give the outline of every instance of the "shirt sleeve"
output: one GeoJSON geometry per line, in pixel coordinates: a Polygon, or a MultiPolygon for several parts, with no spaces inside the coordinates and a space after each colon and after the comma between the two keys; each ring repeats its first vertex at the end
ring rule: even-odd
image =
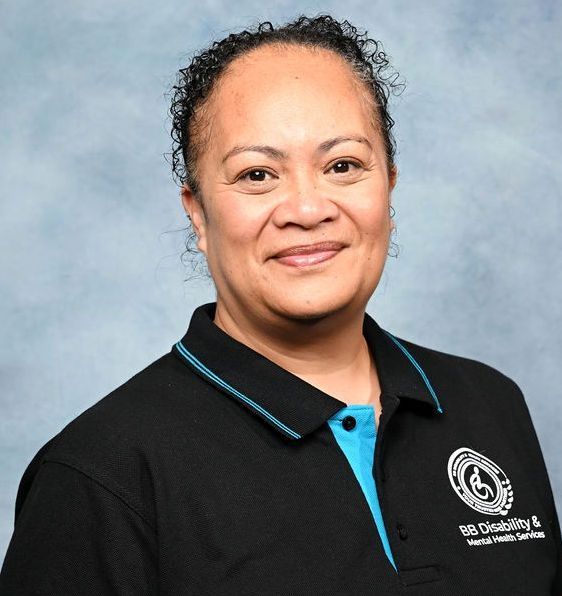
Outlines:
{"type": "Polygon", "coordinates": [[[157,549],[155,532],[139,514],[121,498],[94,479],[76,468],[64,463],[46,461],[40,465],[25,495],[18,494],[18,503],[14,530],[0,575],[0,596],[79,596],[126,596],[140,596],[157,593],[157,549]]]}
{"type": "Polygon", "coordinates": [[[544,490],[544,495],[546,502],[546,508],[550,513],[548,523],[553,535],[556,547],[556,573],[551,592],[552,596],[558,596],[562,594],[562,540],[560,526],[552,489],[549,477],[537,434],[529,409],[521,389],[516,383],[512,381],[523,407],[524,425],[530,435],[530,441],[524,444],[530,446],[532,451],[531,455],[534,467],[538,471],[544,490]]]}

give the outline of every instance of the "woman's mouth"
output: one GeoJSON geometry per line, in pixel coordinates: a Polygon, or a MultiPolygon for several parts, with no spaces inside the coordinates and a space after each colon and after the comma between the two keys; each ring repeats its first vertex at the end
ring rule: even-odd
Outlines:
{"type": "Polygon", "coordinates": [[[282,264],[294,267],[305,267],[317,264],[328,260],[334,257],[345,246],[339,242],[323,242],[321,243],[293,247],[284,250],[275,255],[275,259],[282,264]]]}
{"type": "Polygon", "coordinates": [[[321,251],[315,253],[280,257],[276,260],[285,265],[300,267],[313,265],[330,259],[340,251],[334,250],[329,251],[321,251]]]}

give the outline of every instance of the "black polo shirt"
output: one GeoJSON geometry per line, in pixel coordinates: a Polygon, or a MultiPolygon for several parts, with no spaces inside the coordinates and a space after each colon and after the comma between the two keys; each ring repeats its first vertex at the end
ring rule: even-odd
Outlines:
{"type": "Polygon", "coordinates": [[[229,336],[213,323],[215,302],[196,309],[186,335],[165,354],[75,419],[37,453],[23,476],[17,496],[15,529],[0,576],[0,595],[254,595],[529,595],[562,594],[560,529],[541,452],[521,391],[511,379],[485,364],[423,347],[392,336],[366,314],[362,331],[374,356],[382,390],[382,413],[376,433],[366,405],[357,408],[357,420],[347,404],[317,389],[229,336]]]}

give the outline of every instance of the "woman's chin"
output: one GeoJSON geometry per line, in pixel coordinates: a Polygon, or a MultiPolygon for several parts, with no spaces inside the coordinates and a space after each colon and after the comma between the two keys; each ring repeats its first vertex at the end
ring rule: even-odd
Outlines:
{"type": "Polygon", "coordinates": [[[303,297],[294,296],[287,297],[281,300],[276,300],[274,305],[272,305],[272,310],[281,316],[288,319],[306,321],[317,321],[338,313],[351,306],[354,301],[352,295],[339,297],[332,295],[324,297],[321,296],[313,298],[309,296],[303,297]]]}

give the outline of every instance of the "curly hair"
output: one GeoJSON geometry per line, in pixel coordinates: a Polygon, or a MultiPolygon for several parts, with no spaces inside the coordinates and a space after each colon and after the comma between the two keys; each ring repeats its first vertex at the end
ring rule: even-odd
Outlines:
{"type": "MultiPolygon", "coordinates": [[[[192,56],[190,64],[178,71],[176,81],[172,88],[170,114],[172,122],[171,136],[172,142],[171,163],[173,178],[180,185],[187,184],[196,197],[201,200],[197,166],[201,148],[206,145],[202,137],[207,125],[204,108],[218,81],[235,59],[261,46],[274,44],[303,46],[330,50],[345,59],[360,81],[365,83],[375,106],[375,119],[382,135],[389,170],[394,164],[396,144],[392,131],[395,122],[388,111],[388,101],[391,94],[398,95],[403,89],[404,83],[399,80],[399,75],[392,67],[380,41],[369,38],[366,32],[361,32],[346,20],[339,22],[326,13],[315,17],[299,16],[292,21],[278,27],[266,21],[212,43],[210,47],[192,56]]],[[[193,255],[198,252],[193,246],[195,235],[192,229],[186,241],[186,253],[193,255]]]]}

